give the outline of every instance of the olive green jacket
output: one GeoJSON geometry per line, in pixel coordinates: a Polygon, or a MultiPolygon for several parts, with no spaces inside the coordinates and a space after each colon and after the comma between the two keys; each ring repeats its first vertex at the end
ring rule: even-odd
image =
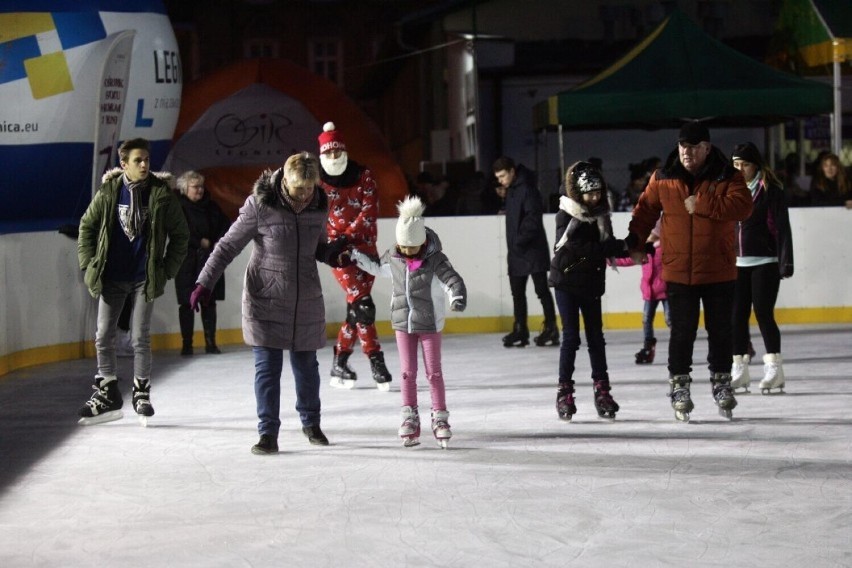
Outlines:
{"type": "MultiPolygon", "coordinates": [[[[147,243],[145,294],[146,301],[152,301],[164,293],[166,282],[175,277],[186,254],[189,235],[189,231],[178,199],[171,188],[172,176],[166,172],[151,173],[149,209],[150,230],[147,243]]],[[[85,270],[84,281],[92,297],[100,297],[103,285],[103,277],[113,226],[116,221],[116,210],[122,184],[122,169],[116,168],[103,175],[103,183],[81,219],[78,240],[78,256],[81,269],[85,270]]]]}

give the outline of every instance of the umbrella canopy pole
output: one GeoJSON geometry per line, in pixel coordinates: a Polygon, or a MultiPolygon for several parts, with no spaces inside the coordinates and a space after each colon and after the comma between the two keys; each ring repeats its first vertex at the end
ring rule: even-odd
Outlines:
{"type": "Polygon", "coordinates": [[[831,129],[832,137],[832,148],[835,155],[840,156],[842,139],[842,114],[841,97],[840,46],[840,42],[834,38],[833,45],[834,50],[833,65],[834,111],[832,117],[832,125],[831,129]]]}
{"type": "Polygon", "coordinates": [[[561,123],[557,126],[558,134],[558,142],[559,156],[561,177],[560,178],[560,183],[564,182],[565,176],[565,169],[564,148],[563,127],[561,123]]]}

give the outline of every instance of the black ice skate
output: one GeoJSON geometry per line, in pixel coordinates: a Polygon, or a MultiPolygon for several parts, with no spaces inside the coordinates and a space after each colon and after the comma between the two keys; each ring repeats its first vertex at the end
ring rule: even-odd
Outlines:
{"type": "Polygon", "coordinates": [[[354,370],[349,367],[348,360],[352,352],[339,351],[335,345],[334,350],[334,357],[331,372],[331,377],[330,386],[341,389],[350,389],[354,388],[357,376],[354,370]]]}
{"type": "Polygon", "coordinates": [[[529,345],[529,331],[526,325],[516,322],[513,327],[513,331],[502,338],[504,347],[524,347],[529,345]]]}
{"type": "Polygon", "coordinates": [[[594,390],[594,404],[599,417],[614,420],[620,407],[612,397],[610,393],[610,386],[608,378],[593,380],[594,390]]]}
{"type": "Polygon", "coordinates": [[[386,392],[390,391],[390,385],[392,377],[385,364],[384,355],[382,351],[376,351],[368,355],[370,362],[373,379],[376,383],[376,386],[379,391],[386,392]]]}
{"type": "Polygon", "coordinates": [[[545,321],[542,328],[541,334],[535,337],[534,341],[537,346],[559,346],[560,342],[560,335],[559,330],[555,322],[549,322],[545,321]]]}
{"type": "Polygon", "coordinates": [[[134,378],[132,392],[132,400],[134,409],[137,414],[141,424],[147,427],[147,419],[155,414],[150,401],[150,382],[148,379],[134,378]]]}
{"type": "Polygon", "coordinates": [[[669,378],[670,388],[670,396],[672,407],[675,412],[676,419],[685,422],[689,422],[690,414],[694,407],[690,394],[690,384],[692,380],[688,374],[683,375],[675,375],[669,378]]]}
{"type": "Polygon", "coordinates": [[[77,421],[83,425],[92,425],[121,419],[123,415],[121,409],[123,405],[123,399],[118,387],[118,379],[109,379],[96,375],[93,386],[94,392],[91,397],[80,409],[78,413],[81,418],[77,421]]]}
{"type": "Polygon", "coordinates": [[[738,405],[734,395],[731,383],[731,377],[730,373],[715,373],[711,378],[712,391],[713,397],[719,409],[719,414],[728,419],[732,419],[732,410],[738,405]]]}
{"type": "Polygon", "coordinates": [[[433,410],[432,413],[431,425],[433,433],[439,446],[443,449],[447,449],[452,433],[448,422],[449,412],[446,410],[433,410]]]}
{"type": "Polygon", "coordinates": [[[420,427],[420,421],[417,407],[407,406],[403,406],[401,411],[402,423],[398,431],[399,436],[403,439],[403,445],[406,447],[411,447],[419,445],[420,427]]]}
{"type": "Polygon", "coordinates": [[[646,340],[642,349],[634,355],[636,364],[649,364],[653,363],[655,356],[655,348],[657,340],[655,338],[650,340],[646,340]]]}
{"type": "Polygon", "coordinates": [[[572,380],[568,382],[560,382],[558,388],[556,402],[556,407],[558,415],[561,420],[570,421],[577,411],[574,399],[574,384],[572,380]]]}

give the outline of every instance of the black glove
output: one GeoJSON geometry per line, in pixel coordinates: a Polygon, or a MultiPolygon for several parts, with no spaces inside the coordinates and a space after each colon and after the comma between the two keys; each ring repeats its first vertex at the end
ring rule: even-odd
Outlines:
{"type": "Polygon", "coordinates": [[[654,244],[649,242],[646,242],[645,247],[645,253],[649,255],[654,256],[656,251],[656,248],[654,244]]]}
{"type": "Polygon", "coordinates": [[[637,235],[631,232],[624,240],[627,246],[628,250],[634,250],[638,243],[638,239],[637,235]]]}
{"type": "Polygon", "coordinates": [[[353,262],[348,254],[347,245],[347,239],[344,237],[340,237],[328,243],[327,242],[322,261],[336,268],[340,268],[351,265],[353,262]],[[346,253],[342,258],[340,256],[346,253]]]}

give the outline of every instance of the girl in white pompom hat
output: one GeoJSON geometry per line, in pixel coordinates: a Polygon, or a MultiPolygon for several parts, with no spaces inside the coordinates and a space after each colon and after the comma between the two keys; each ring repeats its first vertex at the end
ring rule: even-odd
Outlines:
{"type": "Polygon", "coordinates": [[[441,359],[441,344],[446,305],[443,295],[448,297],[451,310],[461,312],[466,308],[467,295],[464,281],[444,254],[437,234],[425,225],[423,217],[424,206],[418,197],[408,197],[397,206],[400,214],[396,227],[396,247],[385,252],[378,261],[357,250],[351,252],[353,260],[367,272],[392,278],[391,316],[400,358],[402,405],[402,424],[399,431],[405,446],[419,445],[420,425],[416,385],[418,343],[422,345],[426,375],[429,385],[432,407],[432,429],[438,443],[445,449],[452,434],[449,426],[441,359]]]}

